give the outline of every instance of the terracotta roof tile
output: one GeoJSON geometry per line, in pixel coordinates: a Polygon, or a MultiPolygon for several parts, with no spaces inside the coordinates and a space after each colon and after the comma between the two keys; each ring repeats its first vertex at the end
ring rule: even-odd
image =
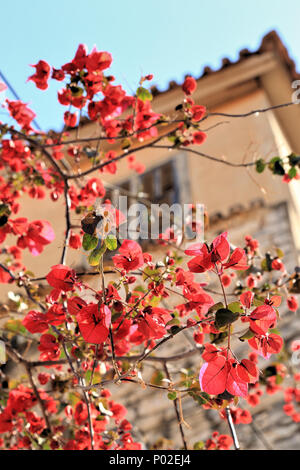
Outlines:
{"type": "MultiPolygon", "coordinates": [[[[204,77],[218,73],[231,66],[239,64],[251,56],[260,55],[266,52],[274,52],[285,64],[293,80],[300,79],[300,74],[296,70],[295,62],[291,58],[287,50],[277,32],[274,30],[264,36],[259,49],[253,52],[249,51],[247,48],[243,49],[239,52],[239,59],[234,62],[227,58],[223,58],[221,67],[216,70],[212,70],[210,66],[205,66],[200,76],[195,78],[199,80],[204,77]]],[[[180,86],[175,80],[170,81],[166,90],[161,91],[155,85],[150,89],[154,97],[163,94],[180,86]]]]}

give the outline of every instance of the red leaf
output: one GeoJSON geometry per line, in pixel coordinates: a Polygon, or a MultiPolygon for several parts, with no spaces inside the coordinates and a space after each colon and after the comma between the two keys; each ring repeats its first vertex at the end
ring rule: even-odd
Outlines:
{"type": "Polygon", "coordinates": [[[238,363],[236,370],[237,374],[243,381],[251,383],[255,383],[258,379],[258,377],[259,373],[255,364],[251,361],[247,359],[243,359],[239,365],[238,363]]]}
{"type": "Polygon", "coordinates": [[[248,387],[247,383],[240,378],[237,374],[235,369],[231,366],[229,371],[228,374],[226,384],[226,390],[231,394],[235,396],[247,397],[248,393],[248,387]]]}
{"type": "Polygon", "coordinates": [[[225,391],[227,376],[227,368],[226,359],[222,356],[218,356],[215,360],[204,364],[201,368],[199,378],[201,390],[205,392],[212,395],[217,395],[222,393],[225,391]]]}

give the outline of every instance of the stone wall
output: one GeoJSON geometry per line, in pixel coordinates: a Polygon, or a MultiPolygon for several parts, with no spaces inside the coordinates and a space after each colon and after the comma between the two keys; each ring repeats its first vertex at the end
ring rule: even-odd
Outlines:
{"type": "MultiPolygon", "coordinates": [[[[126,405],[129,411],[129,417],[136,426],[135,430],[138,438],[142,439],[146,448],[151,447],[160,438],[166,438],[163,444],[163,448],[182,445],[172,402],[165,397],[167,393],[133,384],[114,386],[113,392],[116,400],[126,405]]],[[[240,400],[239,406],[250,410],[253,417],[253,424],[249,425],[241,424],[236,426],[242,449],[264,449],[270,447],[277,449],[300,449],[300,425],[295,423],[283,413],[282,407],[284,403],[282,391],[272,395],[264,395],[259,405],[252,409],[245,400],[240,400]]],[[[241,214],[237,220],[233,219],[219,222],[214,228],[214,233],[229,229],[236,243],[242,243],[242,237],[249,232],[261,242],[261,251],[272,248],[276,246],[281,247],[285,254],[284,260],[288,270],[292,270],[295,266],[295,251],[290,230],[288,210],[286,204],[282,203],[268,209],[264,208],[258,209],[247,215],[241,227],[241,214]]],[[[184,427],[188,443],[191,447],[194,442],[208,438],[215,429],[223,433],[229,433],[227,422],[220,419],[217,410],[202,410],[191,397],[184,397],[182,401],[184,419],[191,428],[184,427]]],[[[282,317],[278,327],[288,346],[294,338],[300,338],[300,319],[298,314],[286,311],[283,305],[281,309],[282,317]]],[[[166,347],[160,349],[159,355],[170,356],[191,349],[192,340],[191,335],[186,332],[175,336],[173,340],[169,341],[166,347]]],[[[174,380],[178,379],[180,368],[192,367],[197,370],[201,363],[200,353],[196,351],[194,356],[180,362],[170,363],[169,369],[174,380]]],[[[150,363],[150,367],[146,365],[142,373],[144,380],[150,380],[155,368],[155,363],[150,363]]],[[[233,347],[239,357],[243,357],[243,352],[248,347],[236,339],[233,347]]]]}

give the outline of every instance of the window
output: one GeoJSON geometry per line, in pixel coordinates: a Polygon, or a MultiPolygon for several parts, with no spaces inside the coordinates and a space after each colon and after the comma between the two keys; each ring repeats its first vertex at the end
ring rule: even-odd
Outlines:
{"type": "MultiPolygon", "coordinates": [[[[142,175],[134,174],[128,179],[120,183],[116,186],[107,184],[107,196],[115,207],[119,207],[119,196],[127,196],[127,210],[135,203],[141,203],[150,208],[151,204],[167,204],[170,208],[174,203],[182,204],[191,202],[190,197],[190,189],[189,180],[187,172],[187,157],[183,154],[179,153],[172,158],[164,162],[160,165],[146,170],[142,175]]],[[[135,217],[127,217],[128,226],[135,217]]],[[[142,242],[143,236],[139,237],[142,242]]],[[[149,211],[148,217],[151,216],[149,211]]]]}

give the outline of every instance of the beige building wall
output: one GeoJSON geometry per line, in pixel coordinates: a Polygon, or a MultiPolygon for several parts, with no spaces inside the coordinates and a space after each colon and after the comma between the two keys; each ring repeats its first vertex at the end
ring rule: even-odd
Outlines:
{"type": "MultiPolygon", "coordinates": [[[[186,174],[190,186],[191,202],[204,203],[210,215],[217,212],[227,215],[231,208],[239,204],[246,208],[254,200],[263,199],[267,205],[283,201],[291,201],[298,198],[298,193],[295,189],[292,194],[288,185],[280,182],[280,177],[274,176],[266,169],[263,174],[257,174],[254,169],[234,168],[218,162],[214,162],[197,155],[187,153],[185,158],[183,150],[150,149],[135,153],[136,159],[145,165],[147,169],[161,165],[165,161],[171,158],[185,159],[185,164],[182,169],[186,174]]],[[[205,128],[213,126],[218,122],[222,123],[208,132],[208,139],[204,144],[193,148],[210,155],[235,163],[250,162],[258,158],[268,159],[286,151],[290,151],[290,147],[285,139],[285,147],[281,147],[284,136],[275,114],[271,112],[245,118],[211,118],[205,121],[205,128]]],[[[29,220],[44,219],[49,220],[55,230],[56,238],[53,243],[45,247],[44,251],[39,257],[33,257],[25,249],[24,256],[24,264],[38,276],[45,274],[50,266],[59,262],[62,248],[65,228],[64,215],[64,200],[62,196],[57,202],[52,202],[48,197],[41,201],[30,198],[25,194],[21,201],[22,209],[19,215],[28,217],[29,220]]],[[[269,102],[263,90],[258,90],[244,97],[233,101],[213,110],[217,112],[234,113],[242,113],[250,110],[269,106],[269,102]]],[[[129,167],[125,157],[118,165],[117,175],[101,174],[97,171],[93,174],[109,184],[118,185],[118,182],[131,177],[134,173],[129,167]]],[[[70,249],[68,253],[68,262],[71,266],[82,255],[77,251],[70,249]]],[[[80,225],[80,216],[72,215],[73,224],[80,225]]],[[[86,130],[82,128],[80,136],[85,136],[91,126],[87,126],[86,130]]],[[[169,145],[167,141],[162,144],[169,145]]],[[[93,136],[93,131],[88,133],[93,136]]]]}

